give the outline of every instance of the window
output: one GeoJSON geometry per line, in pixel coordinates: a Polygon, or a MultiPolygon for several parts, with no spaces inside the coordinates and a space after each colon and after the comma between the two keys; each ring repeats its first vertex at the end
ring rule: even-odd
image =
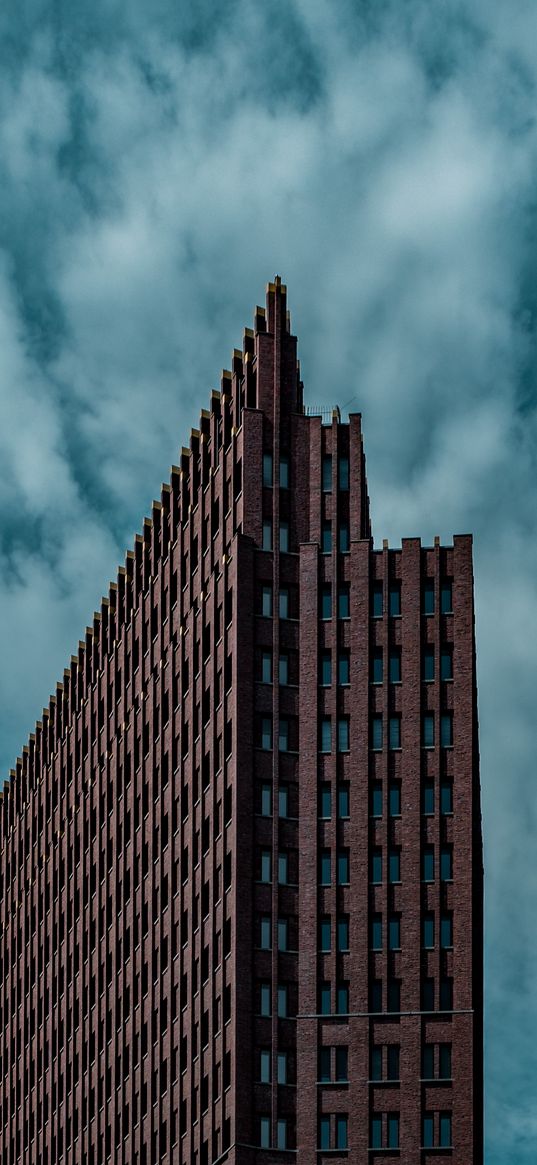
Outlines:
{"type": "Polygon", "coordinates": [[[378,1149],[382,1148],[382,1114],[373,1114],[371,1118],[370,1137],[370,1147],[373,1149],[378,1149]]]}
{"type": "Polygon", "coordinates": [[[288,1080],[288,1057],[287,1052],[279,1052],[277,1055],[277,1084],[287,1084],[288,1080]]]}
{"type": "Polygon", "coordinates": [[[272,750],[272,720],[268,717],[263,717],[261,720],[261,748],[264,750],[272,750]]]}
{"type": "Polygon", "coordinates": [[[451,1044],[447,1043],[441,1043],[439,1046],[439,1078],[444,1080],[451,1079],[452,1073],[452,1067],[451,1044]]]}
{"type": "Polygon", "coordinates": [[[273,459],[271,453],[263,453],[263,486],[268,488],[272,487],[273,481],[273,459]]]}
{"type": "Polygon", "coordinates": [[[447,614],[452,613],[453,608],[452,603],[452,580],[444,580],[441,585],[441,614],[447,614]]]}
{"type": "Polygon", "coordinates": [[[398,1080],[400,1076],[400,1050],[399,1045],[393,1045],[387,1046],[387,1080],[398,1080]]]}
{"type": "Polygon", "coordinates": [[[281,552],[288,552],[290,544],[289,539],[289,523],[286,521],[280,521],[280,527],[279,548],[281,552]]]}
{"type": "Polygon", "coordinates": [[[338,1082],[346,1082],[348,1079],[348,1048],[344,1046],[339,1046],[335,1048],[335,1080],[338,1082]]]}
{"type": "Polygon", "coordinates": [[[396,817],[401,816],[401,786],[400,782],[392,782],[389,787],[389,817],[396,817]]]}
{"type": "Polygon", "coordinates": [[[401,948],[400,933],[400,918],[398,915],[394,915],[389,918],[388,939],[389,950],[398,950],[401,948]]]}
{"type": "Polygon", "coordinates": [[[382,1050],[382,1046],[377,1045],[372,1047],[370,1061],[370,1079],[374,1081],[378,1081],[382,1080],[383,1076],[382,1050]]]}
{"type": "Polygon", "coordinates": [[[261,789],[261,800],[260,809],[261,815],[269,817],[272,816],[272,787],[268,784],[262,784],[261,789]]]}
{"type": "Polygon", "coordinates": [[[325,981],[321,983],[319,1000],[320,1014],[325,1015],[329,1015],[331,1012],[331,994],[330,983],[325,981]]]}
{"type": "Polygon", "coordinates": [[[423,947],[426,949],[434,949],[434,914],[429,913],[424,916],[422,923],[423,947]]]}
{"type": "Polygon", "coordinates": [[[338,851],[337,860],[337,885],[347,885],[350,881],[350,870],[349,851],[347,849],[338,851]]]}
{"type": "Polygon", "coordinates": [[[272,684],[272,652],[269,650],[264,650],[262,653],[261,663],[262,681],[263,683],[272,684]]]}
{"type": "Polygon", "coordinates": [[[278,743],[279,751],[289,751],[289,722],[287,718],[282,717],[279,721],[279,734],[278,743]]]}
{"type": "Polygon", "coordinates": [[[287,785],[281,785],[278,791],[278,813],[280,818],[287,818],[289,815],[288,811],[289,793],[287,785]]]}
{"type": "Polygon", "coordinates": [[[288,455],[284,454],[280,456],[280,469],[279,480],[280,488],[289,488],[289,460],[288,455]]]}
{"type": "Polygon", "coordinates": [[[276,1128],[276,1145],[279,1150],[285,1150],[287,1147],[287,1118],[278,1118],[276,1128]]]}
{"type": "Polygon", "coordinates": [[[372,851],[371,858],[371,882],[374,884],[382,884],[382,851],[379,847],[372,851]]]}
{"type": "Polygon", "coordinates": [[[285,619],[289,618],[289,589],[286,587],[281,587],[279,595],[279,614],[280,618],[285,619]]]}
{"type": "Polygon", "coordinates": [[[320,920],[320,951],[324,953],[331,951],[331,921],[329,916],[322,916],[320,920]]]}
{"type": "Polygon", "coordinates": [[[374,951],[382,951],[382,915],[377,913],[372,915],[371,926],[371,949],[374,951]]]}
{"type": "Polygon", "coordinates": [[[319,1118],[319,1131],[318,1136],[319,1148],[322,1150],[326,1150],[330,1149],[330,1115],[321,1115],[319,1118]]]}
{"type": "Polygon", "coordinates": [[[425,781],[422,790],[422,810],[424,815],[429,816],[434,815],[435,809],[434,784],[432,781],[425,781]]]}
{"type": "Polygon", "coordinates": [[[426,579],[423,588],[423,615],[434,615],[435,604],[434,579],[426,579]]]}
{"type": "Polygon", "coordinates": [[[260,1015],[268,1018],[271,1014],[271,990],[270,983],[265,982],[260,984],[260,1015]]]}
{"type": "Polygon", "coordinates": [[[323,753],[330,753],[332,745],[331,736],[331,717],[324,717],[321,719],[320,744],[320,751],[323,753]]]}
{"type": "Polygon", "coordinates": [[[441,681],[451,681],[453,678],[453,663],[452,648],[442,648],[441,653],[441,681]]]}
{"type": "Polygon", "coordinates": [[[375,750],[381,750],[383,742],[383,734],[382,715],[374,715],[372,718],[372,748],[375,750]]]}
{"type": "Polygon", "coordinates": [[[424,1011],[433,1011],[435,1007],[435,986],[434,979],[427,977],[423,979],[421,991],[421,1006],[424,1011]]]}
{"type": "Polygon", "coordinates": [[[284,984],[279,984],[277,990],[277,1012],[278,1018],[286,1018],[288,1015],[288,987],[284,984]]]}
{"type": "Polygon", "coordinates": [[[271,1083],[271,1054],[270,1049],[260,1049],[260,1064],[259,1079],[261,1083],[271,1083]]]}
{"type": "Polygon", "coordinates": [[[348,752],[350,748],[350,723],[348,717],[343,717],[338,719],[338,752],[348,752]]]}
{"type": "Polygon", "coordinates": [[[383,808],[382,807],[382,786],[380,782],[373,782],[371,790],[371,816],[378,818],[382,817],[383,808]]]}
{"type": "Polygon", "coordinates": [[[381,1013],[383,1008],[382,997],[382,982],[380,979],[376,979],[371,982],[370,989],[370,1010],[375,1013],[381,1013]]]}
{"type": "Polygon", "coordinates": [[[272,616],[272,587],[267,585],[262,587],[262,603],[261,612],[263,616],[270,617],[272,616]]]}
{"type": "Polygon", "coordinates": [[[279,683],[282,685],[287,685],[289,681],[289,659],[288,655],[284,653],[285,654],[280,654],[279,663],[279,683]]]}
{"type": "Polygon", "coordinates": [[[401,683],[401,655],[400,651],[391,651],[389,658],[389,679],[390,683],[401,683]]]}
{"type": "Polygon", "coordinates": [[[338,1149],[347,1149],[348,1145],[348,1119],[346,1115],[337,1114],[335,1120],[335,1147],[338,1149]]]}
{"type": "Polygon", "coordinates": [[[340,651],[338,659],[338,684],[344,686],[349,685],[350,681],[350,657],[348,651],[340,651]]]}
{"type": "Polygon", "coordinates": [[[261,850],[260,877],[261,882],[268,883],[272,882],[272,854],[270,850],[261,850]]]}
{"type": "Polygon", "coordinates": [[[259,1119],[259,1142],[261,1148],[269,1148],[270,1146],[271,1121],[270,1116],[261,1116],[259,1119]]]}
{"type": "Polygon", "coordinates": [[[332,549],[332,535],[331,522],[326,520],[322,522],[322,531],[321,544],[323,553],[330,553],[332,549]]]}
{"type": "Polygon", "coordinates": [[[338,918],[337,923],[337,950],[340,952],[344,952],[349,950],[349,921],[347,916],[338,918]]]}
{"type": "Polygon", "coordinates": [[[348,553],[350,550],[350,535],[348,522],[342,521],[339,528],[339,551],[342,553],[348,553]]]}
{"type": "Polygon", "coordinates": [[[440,1147],[450,1147],[452,1143],[452,1118],[450,1113],[442,1112],[441,1111],[439,1121],[439,1143],[440,1147]]]}
{"type": "Polygon", "coordinates": [[[318,1080],[323,1083],[331,1082],[331,1051],[330,1047],[325,1046],[319,1048],[318,1055],[318,1080]]]}
{"type": "Polygon", "coordinates": [[[321,849],[319,857],[319,881],[321,886],[329,886],[331,883],[331,851],[328,849],[321,849]]]}
{"type": "Polygon", "coordinates": [[[349,490],[349,458],[345,456],[340,456],[339,461],[339,490],[349,490]]]}
{"type": "Polygon", "coordinates": [[[434,1079],[434,1044],[425,1044],[422,1050],[422,1078],[425,1080],[429,1080],[434,1079]]]}
{"type": "Polygon", "coordinates": [[[423,654],[423,680],[426,682],[430,682],[434,681],[434,646],[429,644],[425,646],[423,654]]]}
{"type": "Polygon", "coordinates": [[[396,849],[397,850],[391,850],[389,856],[389,882],[393,884],[401,882],[400,861],[400,850],[396,849]]]}
{"type": "Polygon", "coordinates": [[[390,717],[389,722],[389,747],[392,749],[399,749],[401,746],[401,719],[398,715],[394,717],[390,717]]]}
{"type": "Polygon", "coordinates": [[[389,587],[389,612],[390,616],[397,617],[401,615],[401,588],[399,584],[395,584],[389,587]]]}
{"type": "Polygon", "coordinates": [[[452,846],[446,846],[441,849],[440,860],[440,876],[442,881],[451,881],[453,876],[452,863],[452,846]]]}
{"type": "Polygon", "coordinates": [[[288,920],[280,918],[277,925],[278,943],[278,951],[286,952],[289,949],[288,944],[288,920]]]}
{"type": "Polygon", "coordinates": [[[423,881],[428,882],[434,882],[434,848],[431,846],[424,849],[422,857],[422,873],[423,881]]]}
{"type": "Polygon", "coordinates": [[[381,581],[373,583],[372,596],[372,610],[373,618],[381,618],[383,615],[383,585],[381,581]]]}
{"type": "Polygon", "coordinates": [[[338,618],[342,619],[346,619],[350,618],[350,584],[342,584],[338,590],[338,618]]]}
{"type": "Polygon", "coordinates": [[[375,648],[373,655],[373,683],[378,684],[383,683],[383,653],[381,648],[375,648]]]}
{"type": "Polygon", "coordinates": [[[440,943],[442,949],[450,949],[453,945],[453,934],[452,915],[445,915],[441,917],[440,932],[440,943]]]}
{"type": "Polygon", "coordinates": [[[338,983],[336,989],[336,1014],[341,1015],[347,1015],[349,1012],[349,987],[347,983],[338,983]]]}
{"type": "Polygon", "coordinates": [[[453,1009],[453,980],[450,978],[442,978],[440,981],[440,1009],[449,1011],[453,1009]]]}
{"type": "Polygon", "coordinates": [[[387,1144],[388,1148],[399,1148],[399,1117],[395,1114],[388,1114],[387,1125],[387,1131],[388,1135],[387,1144]]]}
{"type": "Polygon", "coordinates": [[[401,984],[399,980],[393,979],[388,980],[387,993],[387,1008],[388,1012],[396,1013],[400,1011],[400,998],[401,984]]]}
{"type": "Polygon", "coordinates": [[[349,802],[350,798],[349,783],[342,783],[338,785],[337,796],[337,812],[338,818],[349,818],[350,814],[350,809],[349,802]]]}
{"type": "Polygon", "coordinates": [[[423,1116],[422,1127],[422,1144],[424,1148],[430,1148],[434,1147],[434,1115],[429,1112],[425,1112],[423,1116]]]}
{"type": "Polygon", "coordinates": [[[270,915],[261,915],[259,922],[259,930],[260,938],[259,943],[260,949],[266,950],[270,950],[272,945],[271,934],[271,920],[270,915]]]}
{"type": "Polygon", "coordinates": [[[430,713],[426,713],[423,717],[422,726],[422,742],[424,747],[427,748],[434,747],[434,714],[430,713]]]}
{"type": "Polygon", "coordinates": [[[324,584],[321,589],[321,618],[326,620],[331,618],[332,614],[332,605],[331,588],[330,584],[324,584]]]}
{"type": "Polygon", "coordinates": [[[322,459],[322,488],[323,492],[332,492],[332,459],[331,455],[325,455],[322,459]]]}
{"type": "Polygon", "coordinates": [[[262,544],[262,548],[264,551],[268,551],[272,550],[272,520],[267,519],[263,521],[262,544]]]}
{"type": "Polygon", "coordinates": [[[440,795],[441,804],[440,807],[442,814],[451,814],[453,811],[453,788],[452,783],[446,782],[441,784],[440,795]]]}
{"type": "Polygon", "coordinates": [[[330,819],[331,815],[331,788],[329,783],[325,782],[320,784],[319,799],[319,815],[321,819],[330,819]]]}
{"type": "Polygon", "coordinates": [[[441,714],[441,729],[440,733],[441,739],[441,747],[445,748],[453,746],[453,718],[451,713],[441,714]]]}
{"type": "Polygon", "coordinates": [[[280,853],[278,856],[278,883],[281,885],[287,885],[288,881],[289,865],[287,853],[280,853]]]}
{"type": "Polygon", "coordinates": [[[328,649],[321,652],[320,665],[320,682],[322,686],[331,686],[331,653],[328,649]]]}

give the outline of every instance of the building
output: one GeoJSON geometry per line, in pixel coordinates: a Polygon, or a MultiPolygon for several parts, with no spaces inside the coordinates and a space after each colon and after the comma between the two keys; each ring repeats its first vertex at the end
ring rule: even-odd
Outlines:
{"type": "Polygon", "coordinates": [[[93,1164],[247,1165],[416,1162],[462,1165],[482,1162],[482,885],[471,538],[458,537],[447,547],[404,538],[401,549],[372,549],[360,416],[307,415],[283,286],[278,278],[210,402],[152,512],[15,767],[1,799],[0,1158],[7,1165],[93,1164]]]}

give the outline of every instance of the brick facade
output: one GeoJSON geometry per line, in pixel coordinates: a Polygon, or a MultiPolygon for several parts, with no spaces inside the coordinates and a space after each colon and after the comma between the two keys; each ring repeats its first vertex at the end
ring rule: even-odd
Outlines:
{"type": "Polygon", "coordinates": [[[404,539],[400,550],[373,550],[360,419],[307,415],[282,284],[276,279],[232,363],[139,536],[6,784],[1,800],[0,1158],[7,1165],[103,1164],[258,1165],[401,1161],[461,1165],[482,1162],[482,883],[471,537],[455,537],[452,546],[422,547],[418,539],[404,539]]]}

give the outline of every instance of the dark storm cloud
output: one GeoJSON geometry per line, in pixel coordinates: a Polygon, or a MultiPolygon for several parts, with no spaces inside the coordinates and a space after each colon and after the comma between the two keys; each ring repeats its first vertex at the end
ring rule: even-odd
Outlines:
{"type": "Polygon", "coordinates": [[[2,652],[0,719],[4,768],[13,761],[159,485],[262,295],[263,283],[277,271],[287,280],[308,399],[363,410],[375,536],[475,533],[481,736],[488,886],[487,934],[488,1164],[533,1162],[537,1131],[534,1095],[537,1007],[533,985],[537,948],[534,928],[536,817],[534,780],[536,539],[536,153],[537,9],[534,4],[473,3],[273,1],[84,3],[32,1],[0,16],[3,49],[0,76],[0,629],[2,652]]]}

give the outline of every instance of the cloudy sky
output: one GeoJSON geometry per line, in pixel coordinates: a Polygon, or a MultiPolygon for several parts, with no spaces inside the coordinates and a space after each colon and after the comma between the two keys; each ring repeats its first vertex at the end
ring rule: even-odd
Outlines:
{"type": "Polygon", "coordinates": [[[2,773],[6,773],[48,697],[187,434],[276,271],[286,280],[309,403],[338,403],[363,411],[375,539],[475,533],[482,771],[487,877],[487,1165],[533,1164],[537,1134],[536,730],[537,500],[536,496],[537,8],[533,0],[442,0],[195,0],[91,0],[28,0],[0,11],[0,746],[2,773]]]}

